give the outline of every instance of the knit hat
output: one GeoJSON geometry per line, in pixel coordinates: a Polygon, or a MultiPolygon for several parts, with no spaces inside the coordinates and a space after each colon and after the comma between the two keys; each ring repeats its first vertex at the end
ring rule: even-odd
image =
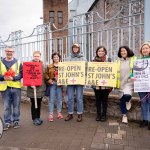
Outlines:
{"type": "Polygon", "coordinates": [[[72,46],[72,51],[73,53],[73,48],[76,47],[77,47],[79,51],[77,52],[80,53],[80,47],[78,43],[74,43],[72,46]]]}

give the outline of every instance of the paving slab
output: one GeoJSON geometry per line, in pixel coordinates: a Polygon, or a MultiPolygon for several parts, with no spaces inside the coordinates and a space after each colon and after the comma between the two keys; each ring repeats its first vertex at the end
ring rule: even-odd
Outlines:
{"type": "MultiPolygon", "coordinates": [[[[56,113],[54,113],[54,122],[48,122],[48,107],[42,104],[41,117],[44,121],[41,126],[36,126],[32,124],[31,116],[30,103],[21,103],[21,128],[15,129],[12,127],[8,130],[4,132],[2,137],[0,140],[0,150],[150,150],[150,141],[149,143],[150,135],[150,131],[146,128],[139,128],[138,123],[133,122],[129,121],[129,125],[127,126],[120,124],[120,118],[108,118],[107,122],[95,122],[95,114],[84,113],[82,122],[77,122],[76,120],[77,116],[75,111],[74,118],[70,121],[65,123],[64,119],[60,120],[56,118],[56,113]]],[[[0,117],[3,113],[3,105],[0,101],[0,117]]],[[[63,113],[64,117],[67,115],[67,110],[63,108],[63,113]]]]}

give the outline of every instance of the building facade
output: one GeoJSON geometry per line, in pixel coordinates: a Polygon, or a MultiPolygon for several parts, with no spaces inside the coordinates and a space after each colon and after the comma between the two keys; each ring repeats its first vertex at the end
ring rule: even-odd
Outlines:
{"type": "Polygon", "coordinates": [[[68,31],[68,0],[43,0],[43,23],[46,24],[50,23],[50,32],[47,32],[46,37],[46,39],[49,38],[49,41],[47,43],[47,49],[49,49],[50,47],[51,52],[57,51],[61,53],[66,53],[66,46],[68,31]]]}
{"type": "MultiPolygon", "coordinates": [[[[113,59],[115,60],[117,56],[117,52],[120,46],[123,45],[128,45],[138,56],[139,52],[139,49],[141,45],[144,40],[144,0],[94,0],[96,1],[91,1],[91,4],[90,8],[89,5],[85,3],[84,7],[89,9],[88,10],[87,12],[83,12],[83,14],[79,14],[77,13],[81,11],[76,11],[76,15],[68,20],[72,20],[72,24],[73,30],[72,31],[73,42],[76,41],[81,45],[83,53],[85,53],[86,56],[88,60],[92,59],[96,49],[99,45],[101,45],[105,46],[108,51],[109,56],[113,59]]],[[[76,10],[81,10],[82,5],[78,5],[78,9],[76,10]]],[[[81,0],[80,3],[84,2],[86,0],[81,0]]],[[[70,8],[69,7],[70,12],[73,7],[72,5],[70,10],[70,8]]],[[[78,0],[73,0],[72,3],[73,5],[73,1],[77,1],[78,0]]]]}

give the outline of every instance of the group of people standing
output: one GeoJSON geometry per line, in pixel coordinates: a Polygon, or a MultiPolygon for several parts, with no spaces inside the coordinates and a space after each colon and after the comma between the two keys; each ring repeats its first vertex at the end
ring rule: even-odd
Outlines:
{"type": "MultiPolygon", "coordinates": [[[[21,89],[21,84],[22,72],[23,68],[21,63],[13,57],[14,55],[14,51],[12,47],[7,47],[5,51],[6,53],[6,58],[2,58],[0,62],[0,89],[4,106],[4,115],[5,131],[10,128],[12,121],[14,128],[19,128],[20,126],[19,122],[20,118],[20,111],[21,89]],[[15,72],[15,76],[5,76],[5,72],[9,70],[11,67],[15,72]],[[11,111],[11,104],[13,108],[11,111]]],[[[44,122],[40,117],[41,102],[44,95],[45,87],[45,82],[49,87],[49,112],[48,121],[54,121],[54,104],[55,98],[57,103],[57,119],[63,119],[62,110],[62,85],[57,85],[58,73],[58,64],[61,60],[61,57],[59,53],[55,52],[52,56],[53,63],[47,66],[46,70],[44,72],[44,65],[43,68],[43,82],[42,86],[27,86],[27,97],[29,97],[31,101],[31,114],[34,125],[40,125],[44,122]],[[37,108],[35,108],[34,97],[34,88],[36,88],[37,96],[37,108]]],[[[117,70],[117,83],[116,88],[119,93],[120,105],[122,116],[122,123],[128,124],[127,114],[127,110],[130,109],[131,103],[130,101],[132,96],[134,87],[133,84],[135,79],[133,72],[133,65],[135,60],[140,58],[135,57],[133,51],[127,46],[121,46],[118,51],[117,70]]],[[[83,118],[83,85],[67,85],[68,109],[68,114],[64,120],[69,122],[74,116],[74,94],[76,95],[77,107],[77,122],[81,122],[83,118]]],[[[107,113],[108,97],[110,92],[112,88],[108,87],[100,86],[92,86],[95,94],[96,104],[96,121],[101,121],[103,122],[107,120],[107,113]]],[[[143,120],[140,125],[140,127],[148,126],[149,131],[150,129],[150,92],[138,92],[141,100],[141,107],[143,120]]],[[[80,45],[76,43],[72,45],[71,55],[65,61],[86,61],[86,59],[80,51],[80,45]]],[[[111,58],[108,57],[106,48],[103,46],[99,46],[96,50],[96,55],[92,61],[95,62],[111,62],[111,58]]],[[[150,43],[144,43],[140,50],[141,55],[140,59],[150,58],[150,43]]],[[[41,62],[41,54],[38,50],[33,53],[33,62],[41,62]]]]}
{"type": "MultiPolygon", "coordinates": [[[[134,52],[127,46],[123,46],[119,47],[118,54],[118,58],[120,58],[116,60],[117,66],[117,80],[116,89],[117,89],[120,101],[120,105],[122,116],[122,123],[128,124],[127,112],[131,107],[131,100],[134,89],[134,82],[135,80],[133,71],[134,61],[138,59],[145,59],[145,58],[149,59],[150,57],[150,43],[146,42],[141,46],[140,51],[140,55],[142,56],[138,57],[134,56],[134,52]]],[[[96,121],[106,121],[107,116],[107,107],[109,91],[110,91],[109,87],[93,87],[94,89],[96,102],[96,106],[97,112],[96,121]]],[[[141,102],[141,113],[143,120],[140,124],[140,127],[144,127],[148,126],[149,131],[150,129],[150,91],[148,92],[138,92],[141,102]]],[[[105,47],[101,46],[99,47],[98,47],[96,51],[96,55],[93,61],[100,62],[110,62],[111,60],[107,55],[107,51],[105,47]]]]}

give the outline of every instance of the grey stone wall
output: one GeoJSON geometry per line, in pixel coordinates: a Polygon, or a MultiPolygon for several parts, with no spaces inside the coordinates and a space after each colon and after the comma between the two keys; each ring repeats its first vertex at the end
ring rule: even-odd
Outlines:
{"type": "MultiPolygon", "coordinates": [[[[121,116],[120,104],[120,100],[119,100],[117,95],[113,94],[111,94],[109,95],[108,106],[108,116],[116,117],[120,117],[121,118],[122,114],[121,116]]],[[[139,97],[138,98],[136,94],[134,98],[133,96],[131,102],[132,103],[132,107],[131,108],[128,112],[127,115],[129,120],[139,120],[143,119],[141,117],[141,108],[140,104],[139,97]]],[[[94,92],[89,92],[91,93],[84,93],[84,110],[87,112],[92,113],[96,113],[95,100],[94,92]]]]}
{"type": "MultiPolygon", "coordinates": [[[[108,116],[116,117],[120,117],[121,119],[120,102],[117,96],[112,92],[111,94],[110,92],[108,103],[108,116]]],[[[131,120],[141,120],[141,109],[139,99],[140,98],[136,95],[132,97],[132,107],[128,112],[128,119],[131,120]]],[[[84,112],[92,113],[96,113],[95,100],[94,92],[92,90],[89,92],[84,92],[84,112]]],[[[23,87],[22,90],[22,97],[21,99],[23,103],[29,103],[30,101],[30,100],[26,95],[26,87],[23,87]]],[[[48,106],[48,97],[44,97],[43,100],[43,104],[48,106]]],[[[63,108],[66,109],[65,101],[63,98],[63,108]]]]}

